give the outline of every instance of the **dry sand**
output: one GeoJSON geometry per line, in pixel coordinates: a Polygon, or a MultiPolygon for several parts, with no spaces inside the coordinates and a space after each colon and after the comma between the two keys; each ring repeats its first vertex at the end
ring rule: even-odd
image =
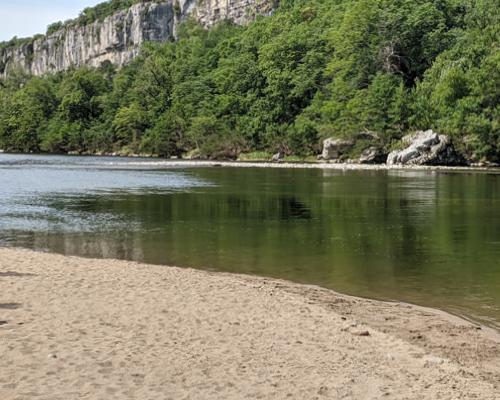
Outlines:
{"type": "Polygon", "coordinates": [[[378,399],[500,399],[500,339],[497,333],[440,312],[399,303],[387,303],[344,296],[325,289],[269,279],[108,260],[94,260],[0,248],[0,399],[45,399],[49,400],[96,399],[378,399]]]}

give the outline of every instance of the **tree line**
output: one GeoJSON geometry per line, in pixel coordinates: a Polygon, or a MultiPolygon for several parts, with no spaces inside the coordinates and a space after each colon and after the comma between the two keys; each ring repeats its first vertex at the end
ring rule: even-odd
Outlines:
{"type": "Polygon", "coordinates": [[[392,148],[405,133],[418,129],[432,129],[451,136],[456,146],[472,160],[500,161],[500,6],[497,0],[282,0],[273,15],[259,18],[244,28],[224,21],[207,31],[191,20],[180,26],[176,42],[145,44],[140,56],[119,71],[107,63],[96,69],[82,68],[44,77],[30,77],[17,72],[0,82],[0,148],[11,151],[63,153],[95,153],[145,154],[170,157],[188,154],[213,158],[235,158],[249,152],[276,152],[303,157],[317,154],[325,137],[347,138],[364,131],[376,132],[387,148],[392,148]]]}

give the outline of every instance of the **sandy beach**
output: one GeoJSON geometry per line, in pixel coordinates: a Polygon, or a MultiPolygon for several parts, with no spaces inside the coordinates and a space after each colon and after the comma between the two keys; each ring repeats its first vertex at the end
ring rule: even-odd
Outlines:
{"type": "Polygon", "coordinates": [[[439,311],[399,303],[388,303],[345,296],[325,289],[271,279],[140,264],[122,261],[86,259],[12,249],[0,249],[0,400],[51,399],[357,399],[500,399],[500,334],[439,311]]]}

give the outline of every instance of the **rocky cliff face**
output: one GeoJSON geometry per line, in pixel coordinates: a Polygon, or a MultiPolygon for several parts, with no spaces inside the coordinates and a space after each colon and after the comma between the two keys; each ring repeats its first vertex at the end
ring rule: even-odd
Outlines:
{"type": "Polygon", "coordinates": [[[139,3],[126,10],[118,12],[104,19],[85,26],[69,26],[49,35],[25,41],[19,45],[0,49],[0,76],[4,77],[17,68],[33,75],[42,75],[66,70],[71,67],[78,67],[86,65],[96,67],[107,61],[118,67],[125,65],[137,56],[143,43],[147,41],[166,41],[175,39],[175,34],[178,24],[189,17],[193,17],[203,25],[209,27],[222,20],[227,19],[239,24],[247,23],[257,15],[270,13],[276,5],[277,0],[170,0],[155,2],[139,3]]]}
{"type": "Polygon", "coordinates": [[[259,15],[269,15],[277,6],[280,0],[180,0],[176,3],[180,5],[181,13],[181,19],[187,16],[193,16],[199,22],[206,27],[210,27],[221,20],[227,19],[241,25],[245,24],[252,20],[259,15]]]}

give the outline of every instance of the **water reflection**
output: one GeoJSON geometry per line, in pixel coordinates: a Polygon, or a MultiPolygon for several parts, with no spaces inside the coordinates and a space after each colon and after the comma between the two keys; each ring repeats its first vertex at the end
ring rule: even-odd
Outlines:
{"type": "MultiPolygon", "coordinates": [[[[397,299],[438,307],[500,325],[500,176],[484,174],[451,174],[434,172],[283,170],[251,169],[205,169],[154,171],[110,171],[99,168],[93,171],[98,178],[98,190],[84,184],[80,190],[61,191],[59,182],[50,187],[53,177],[47,178],[45,190],[31,193],[10,188],[10,195],[3,197],[0,210],[4,210],[0,224],[0,242],[69,254],[133,260],[265,275],[318,284],[357,295],[387,299],[397,299]]],[[[64,170],[63,180],[77,182],[82,170],[64,170]]],[[[30,173],[40,176],[45,173],[42,167],[32,167],[30,173]]],[[[10,168],[10,179],[20,179],[19,170],[10,168]]],[[[7,178],[3,169],[0,180],[7,178]]]]}

